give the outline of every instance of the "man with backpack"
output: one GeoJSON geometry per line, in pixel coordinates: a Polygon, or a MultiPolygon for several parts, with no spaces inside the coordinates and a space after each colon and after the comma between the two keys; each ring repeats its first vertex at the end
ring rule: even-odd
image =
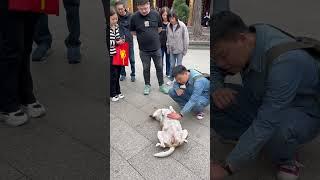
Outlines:
{"type": "Polygon", "coordinates": [[[264,24],[259,24],[248,27],[238,15],[228,11],[224,11],[215,15],[213,23],[214,31],[211,36],[214,68],[213,73],[213,103],[211,111],[211,125],[217,135],[226,140],[232,140],[238,143],[222,164],[211,163],[211,172],[215,180],[219,180],[238,171],[243,166],[256,158],[261,150],[269,154],[273,162],[277,167],[277,180],[298,180],[300,165],[297,158],[298,148],[316,137],[320,129],[320,111],[318,98],[319,94],[319,73],[318,64],[320,52],[314,45],[317,41],[305,43],[277,28],[264,24]],[[233,75],[240,72],[242,77],[242,85],[224,84],[224,76],[228,74],[233,75]]]}
{"type": "Polygon", "coordinates": [[[209,96],[210,90],[210,82],[205,75],[196,70],[190,69],[192,70],[187,70],[183,65],[179,65],[174,68],[172,74],[176,81],[174,82],[173,86],[169,91],[169,96],[176,102],[180,105],[181,109],[180,113],[173,113],[167,116],[170,118],[179,120],[187,113],[191,111],[195,113],[198,120],[204,119],[204,108],[210,104],[209,96]]]}

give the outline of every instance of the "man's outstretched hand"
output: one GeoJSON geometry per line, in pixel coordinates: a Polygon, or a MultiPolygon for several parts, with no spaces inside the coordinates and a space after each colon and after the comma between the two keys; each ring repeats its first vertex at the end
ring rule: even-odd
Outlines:
{"type": "Polygon", "coordinates": [[[173,112],[167,115],[167,117],[171,119],[177,120],[181,120],[182,118],[182,117],[179,113],[173,112]]]}
{"type": "Polygon", "coordinates": [[[224,168],[219,164],[211,162],[210,163],[210,179],[213,180],[223,180],[226,176],[227,178],[228,174],[224,168]]]}
{"type": "Polygon", "coordinates": [[[220,88],[216,90],[215,90],[212,95],[213,99],[214,105],[220,109],[224,109],[231,105],[231,104],[235,102],[235,96],[237,95],[237,91],[233,90],[234,89],[224,88],[220,88]]]}

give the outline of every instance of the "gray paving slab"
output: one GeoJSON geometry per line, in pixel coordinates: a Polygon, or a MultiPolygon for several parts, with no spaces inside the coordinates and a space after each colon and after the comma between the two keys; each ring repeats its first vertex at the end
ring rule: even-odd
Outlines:
{"type": "Polygon", "coordinates": [[[184,119],[182,123],[182,127],[183,127],[188,130],[191,139],[199,143],[205,147],[209,149],[210,147],[210,131],[209,127],[204,126],[197,122],[195,122],[199,120],[193,119],[184,119]]]}
{"type": "Polygon", "coordinates": [[[153,154],[159,152],[159,149],[154,148],[154,145],[150,145],[149,147],[140,152],[135,156],[130,159],[129,160],[130,164],[137,170],[138,170],[143,177],[148,180],[161,180],[165,179],[186,180],[195,180],[200,179],[200,178],[193,174],[190,170],[185,167],[180,163],[171,157],[164,158],[160,159],[153,156],[153,154]]]}
{"type": "Polygon", "coordinates": [[[112,149],[111,148],[110,169],[110,179],[115,180],[144,180],[144,178],[123,158],[115,151],[112,149]]]}
{"type": "Polygon", "coordinates": [[[10,179],[14,180],[17,179],[24,177],[23,174],[16,169],[11,166],[6,162],[4,161],[0,161],[0,179],[7,180],[12,180],[10,179]]]}
{"type": "Polygon", "coordinates": [[[127,160],[137,154],[142,150],[149,146],[151,143],[149,140],[140,134],[134,129],[131,127],[125,122],[119,119],[111,119],[110,126],[111,127],[110,134],[110,141],[111,147],[113,147],[115,151],[116,151],[123,157],[127,160]]]}
{"type": "Polygon", "coordinates": [[[107,163],[107,159],[102,154],[98,153],[74,140],[74,139],[45,125],[44,123],[39,122],[37,123],[31,123],[20,128],[1,128],[0,136],[6,138],[6,143],[1,145],[0,152],[4,159],[31,178],[36,180],[51,179],[102,179],[107,177],[107,172],[105,167],[107,163]]]}

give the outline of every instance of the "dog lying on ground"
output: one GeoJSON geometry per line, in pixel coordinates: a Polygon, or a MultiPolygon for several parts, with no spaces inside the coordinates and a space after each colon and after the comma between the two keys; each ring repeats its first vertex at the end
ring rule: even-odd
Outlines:
{"type": "Polygon", "coordinates": [[[185,142],[187,143],[186,139],[188,135],[188,131],[186,130],[182,130],[182,128],[179,120],[176,120],[170,119],[166,116],[172,112],[176,112],[175,111],[170,105],[169,109],[159,109],[154,112],[152,116],[151,114],[150,117],[159,121],[161,127],[161,131],[158,131],[157,136],[160,142],[156,144],[157,148],[159,146],[164,148],[168,147],[171,148],[167,151],[165,151],[154,154],[155,157],[166,157],[170,155],[174,152],[175,148],[181,145],[185,142]]]}

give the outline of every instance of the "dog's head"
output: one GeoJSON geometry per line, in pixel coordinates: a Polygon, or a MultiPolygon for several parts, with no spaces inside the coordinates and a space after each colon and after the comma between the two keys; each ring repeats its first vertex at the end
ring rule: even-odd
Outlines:
{"type": "Polygon", "coordinates": [[[161,120],[160,121],[169,114],[173,112],[176,112],[171,105],[168,110],[168,108],[157,109],[151,116],[153,118],[157,120],[161,120]]]}

